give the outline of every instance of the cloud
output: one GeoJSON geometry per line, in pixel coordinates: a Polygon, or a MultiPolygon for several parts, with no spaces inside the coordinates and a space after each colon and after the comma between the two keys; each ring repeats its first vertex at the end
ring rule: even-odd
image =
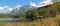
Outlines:
{"type": "Polygon", "coordinates": [[[16,5],[16,8],[21,7],[21,5],[16,5]]]}
{"type": "Polygon", "coordinates": [[[53,4],[52,0],[46,0],[41,2],[36,6],[39,7],[40,7],[48,5],[53,4]]]}
{"type": "Polygon", "coordinates": [[[8,6],[3,6],[4,8],[8,8],[8,6]]]}
{"type": "Polygon", "coordinates": [[[36,3],[32,2],[30,2],[31,7],[32,6],[36,6],[36,3]]]}
{"type": "Polygon", "coordinates": [[[4,7],[0,7],[0,13],[5,13],[3,14],[8,13],[9,13],[14,9],[7,6],[2,6],[4,7]]]}
{"type": "Polygon", "coordinates": [[[2,7],[0,7],[0,11],[4,10],[4,8],[2,7]]]}
{"type": "Polygon", "coordinates": [[[14,9],[12,8],[7,8],[7,11],[3,13],[9,13],[14,9]]]}
{"type": "Polygon", "coordinates": [[[12,11],[14,10],[12,9],[18,9],[19,10],[21,6],[22,5],[17,5],[13,8],[12,8],[8,6],[6,6],[0,7],[0,13],[5,13],[3,14],[10,13],[12,11]]]}
{"type": "Polygon", "coordinates": [[[44,0],[46,1],[39,2],[37,6],[36,3],[32,2],[30,2],[30,6],[38,7],[42,7],[48,5],[53,4],[53,1],[51,0],[44,0]]]}
{"type": "Polygon", "coordinates": [[[7,6],[2,6],[4,7],[0,7],[0,11],[6,10],[4,9],[9,7],[7,6]]]}

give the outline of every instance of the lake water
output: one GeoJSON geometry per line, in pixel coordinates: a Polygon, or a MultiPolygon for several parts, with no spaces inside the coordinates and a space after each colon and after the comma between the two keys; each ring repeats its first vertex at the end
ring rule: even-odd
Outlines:
{"type": "Polygon", "coordinates": [[[0,18],[0,21],[14,21],[21,20],[21,18],[0,18]]]}

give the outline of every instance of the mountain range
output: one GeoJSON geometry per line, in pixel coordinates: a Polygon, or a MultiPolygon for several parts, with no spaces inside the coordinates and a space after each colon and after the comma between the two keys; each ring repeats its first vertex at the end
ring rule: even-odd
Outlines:
{"type": "MultiPolygon", "coordinates": [[[[13,9],[10,13],[11,14],[20,14],[18,13],[22,14],[28,11],[29,11],[39,8],[39,7],[28,5],[24,5],[26,6],[19,7],[19,9],[17,8],[13,9]]],[[[43,5],[46,6],[48,5],[43,5]]],[[[42,5],[41,7],[43,7],[42,5]]]]}
{"type": "Polygon", "coordinates": [[[12,10],[10,14],[20,14],[18,13],[22,14],[28,11],[32,10],[37,9],[37,7],[29,5],[24,5],[26,6],[19,7],[19,9],[16,8],[12,10]]]}

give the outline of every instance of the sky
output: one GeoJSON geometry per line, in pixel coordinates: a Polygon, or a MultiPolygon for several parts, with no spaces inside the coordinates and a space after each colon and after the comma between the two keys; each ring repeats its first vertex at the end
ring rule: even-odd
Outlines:
{"type": "Polygon", "coordinates": [[[13,7],[17,5],[22,5],[22,6],[30,3],[31,2],[38,3],[44,1],[42,0],[0,0],[0,6],[6,6],[13,7]]]}
{"type": "Polygon", "coordinates": [[[48,4],[52,3],[51,0],[0,0],[0,13],[6,13],[7,11],[11,12],[14,8],[16,8],[29,4],[32,6],[38,6],[39,7],[44,6],[48,4]]]}

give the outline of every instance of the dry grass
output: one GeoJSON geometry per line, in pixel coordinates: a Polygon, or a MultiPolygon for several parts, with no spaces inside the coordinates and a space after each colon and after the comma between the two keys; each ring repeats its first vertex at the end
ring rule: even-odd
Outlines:
{"type": "MultiPolygon", "coordinates": [[[[4,25],[0,25],[1,26],[59,26],[58,23],[59,20],[60,22],[60,15],[58,15],[54,18],[48,18],[40,20],[38,19],[34,21],[30,22],[22,22],[10,23],[8,22],[4,25]]],[[[2,24],[1,21],[0,24],[2,24]]]]}
{"type": "Polygon", "coordinates": [[[56,23],[54,19],[50,18],[48,19],[42,19],[42,21],[38,20],[40,19],[30,22],[24,22],[12,23],[14,24],[10,23],[6,23],[8,24],[5,26],[58,26],[58,25],[57,21],[56,23]]]}

